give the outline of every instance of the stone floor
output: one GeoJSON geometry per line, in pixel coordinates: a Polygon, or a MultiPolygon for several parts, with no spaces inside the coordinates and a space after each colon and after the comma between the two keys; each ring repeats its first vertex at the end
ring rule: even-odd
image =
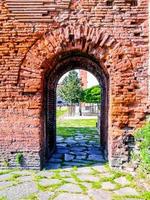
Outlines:
{"type": "Polygon", "coordinates": [[[77,132],[74,135],[66,138],[61,136],[57,136],[57,147],[56,151],[53,155],[52,157],[46,165],[46,169],[54,169],[71,167],[76,166],[80,167],[81,166],[87,166],[98,163],[102,163],[106,162],[103,156],[103,153],[101,148],[100,147],[100,138],[98,134],[92,135],[87,133],[86,135],[79,132],[77,132]]]}
{"type": "Polygon", "coordinates": [[[62,169],[53,170],[33,171],[21,171],[17,170],[9,171],[0,171],[0,200],[119,200],[123,200],[142,199],[139,190],[134,186],[132,176],[127,175],[122,173],[114,172],[110,171],[107,165],[100,164],[96,164],[88,167],[77,167],[62,169]]]}
{"type": "Polygon", "coordinates": [[[143,199],[148,200],[148,198],[142,198],[141,196],[143,189],[139,188],[136,183],[135,178],[133,175],[110,169],[105,161],[101,150],[99,146],[99,136],[95,135],[94,137],[89,134],[84,135],[78,132],[73,136],[65,138],[59,136],[57,139],[57,150],[51,159],[47,164],[45,169],[41,171],[19,170],[6,170],[0,171],[0,200],[120,200],[131,200],[136,199],[138,200],[143,199]]]}

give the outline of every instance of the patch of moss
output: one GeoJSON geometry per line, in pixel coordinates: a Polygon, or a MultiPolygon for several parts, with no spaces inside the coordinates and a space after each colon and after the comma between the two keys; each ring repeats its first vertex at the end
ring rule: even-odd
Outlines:
{"type": "Polygon", "coordinates": [[[0,200],[7,200],[7,198],[3,196],[4,197],[0,197],[0,200]]]}
{"type": "Polygon", "coordinates": [[[82,181],[81,182],[80,178],[78,178],[77,174],[76,174],[73,172],[71,172],[71,176],[77,183],[81,183],[82,181]]]}
{"type": "Polygon", "coordinates": [[[92,188],[95,189],[100,189],[101,187],[102,182],[98,182],[100,181],[96,182],[93,182],[92,184],[92,188]]]}
{"type": "Polygon", "coordinates": [[[25,197],[22,199],[20,200],[39,200],[37,194],[32,194],[27,197],[25,197]]]}
{"type": "Polygon", "coordinates": [[[7,174],[13,172],[15,170],[1,170],[0,173],[0,175],[7,174]]]}

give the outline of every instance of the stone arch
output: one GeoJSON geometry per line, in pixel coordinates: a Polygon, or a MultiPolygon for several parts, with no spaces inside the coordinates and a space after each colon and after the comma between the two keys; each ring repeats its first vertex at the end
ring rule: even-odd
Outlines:
{"type": "MultiPolygon", "coordinates": [[[[39,38],[30,49],[26,55],[20,68],[18,78],[18,84],[20,87],[23,95],[30,95],[36,99],[38,99],[37,104],[40,104],[41,112],[43,107],[44,85],[45,75],[52,72],[62,58],[62,55],[72,52],[80,52],[81,55],[85,55],[96,63],[107,77],[109,77],[109,94],[107,94],[110,98],[109,105],[106,106],[109,108],[108,130],[109,134],[109,159],[113,162],[116,158],[122,162],[128,161],[128,157],[122,157],[126,151],[126,147],[122,145],[122,151],[118,152],[119,145],[118,141],[122,141],[122,136],[131,132],[136,125],[131,122],[129,118],[134,115],[133,109],[128,109],[134,107],[136,93],[134,88],[138,82],[134,79],[134,66],[131,60],[133,51],[135,54],[135,50],[132,46],[128,48],[119,42],[110,34],[109,34],[104,30],[98,27],[74,24],[65,27],[61,27],[43,34],[39,38]],[[131,90],[131,92],[127,93],[131,90]]],[[[44,137],[41,130],[41,144],[44,144],[44,137]]]]}

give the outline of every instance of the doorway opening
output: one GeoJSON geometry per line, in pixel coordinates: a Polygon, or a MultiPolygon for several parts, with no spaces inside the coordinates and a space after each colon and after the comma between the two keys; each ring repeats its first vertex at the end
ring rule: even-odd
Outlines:
{"type": "MultiPolygon", "coordinates": [[[[45,108],[46,112],[45,125],[45,155],[48,161],[48,168],[56,168],[76,166],[83,166],[93,164],[99,162],[105,162],[104,155],[107,159],[108,149],[108,82],[108,77],[102,68],[96,60],[86,55],[80,54],[75,52],[71,52],[59,57],[55,65],[55,69],[49,72],[47,76],[46,83],[46,101],[45,108]],[[75,105],[72,105],[64,99],[58,99],[58,92],[60,85],[60,81],[62,76],[67,73],[79,71],[82,70],[86,70],[86,72],[90,72],[97,80],[98,86],[97,86],[101,91],[99,102],[96,106],[92,105],[92,109],[86,102],[76,102],[75,105]],[[86,116],[88,110],[90,111],[93,109],[96,113],[96,117],[94,116],[86,116]],[[65,115],[65,119],[61,119],[60,115],[65,115]]],[[[89,114],[92,115],[92,112],[89,114]]]]}

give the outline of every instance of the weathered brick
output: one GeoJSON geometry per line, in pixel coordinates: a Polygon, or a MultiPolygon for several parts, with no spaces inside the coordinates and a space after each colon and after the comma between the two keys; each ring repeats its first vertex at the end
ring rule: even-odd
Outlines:
{"type": "MultiPolygon", "coordinates": [[[[97,74],[96,69],[90,64],[92,56],[99,63],[99,67],[98,71],[103,71],[102,82],[105,82],[104,73],[109,77],[108,85],[109,91],[108,100],[109,116],[105,116],[105,121],[109,121],[107,130],[105,126],[103,132],[111,164],[116,166],[127,160],[127,151],[122,138],[133,133],[134,129],[143,125],[147,115],[150,111],[149,100],[149,91],[148,57],[149,53],[148,44],[148,0],[139,0],[137,5],[130,1],[114,0],[111,6],[107,0],[99,1],[50,1],[45,8],[43,0],[35,2],[24,0],[24,4],[20,6],[13,1],[2,0],[0,3],[0,153],[0,164],[2,167],[3,162],[9,160],[10,166],[15,167],[15,157],[18,151],[24,154],[25,161],[23,167],[34,168],[39,168],[43,158],[45,149],[44,132],[44,109],[43,100],[45,97],[45,78],[48,73],[53,71],[66,52],[78,51],[78,55],[82,57],[83,53],[90,60],[83,63],[89,65],[88,69],[95,75],[97,74]],[[111,142],[107,142],[107,134],[109,139],[111,142]],[[117,146],[122,145],[121,149],[117,146]]],[[[55,82],[55,77],[51,77],[51,86],[53,89],[55,82]]],[[[54,121],[50,121],[53,132],[55,129],[54,121]]],[[[54,112],[52,105],[50,104],[52,110],[50,114],[54,112]]],[[[77,62],[81,62],[79,57],[77,62]]]]}

